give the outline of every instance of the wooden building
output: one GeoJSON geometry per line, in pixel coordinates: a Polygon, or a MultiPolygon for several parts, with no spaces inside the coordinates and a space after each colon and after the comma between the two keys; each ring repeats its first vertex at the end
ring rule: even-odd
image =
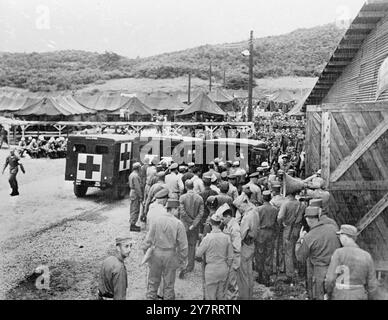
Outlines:
{"type": "Polygon", "coordinates": [[[330,59],[305,103],[305,108],[307,117],[306,166],[307,175],[313,174],[318,168],[322,168],[322,175],[327,184],[327,189],[331,192],[330,213],[339,224],[352,224],[357,226],[360,233],[359,244],[373,255],[378,270],[388,270],[388,84],[388,0],[384,1],[368,1],[362,8],[352,23],[330,59]]]}

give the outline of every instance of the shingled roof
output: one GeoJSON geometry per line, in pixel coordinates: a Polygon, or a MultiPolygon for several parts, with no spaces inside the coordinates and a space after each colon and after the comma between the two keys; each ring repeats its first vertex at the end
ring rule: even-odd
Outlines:
{"type": "Polygon", "coordinates": [[[361,47],[364,41],[368,36],[376,27],[379,21],[388,14],[388,0],[370,0],[365,3],[356,17],[352,22],[350,26],[341,40],[321,74],[309,96],[305,102],[303,109],[304,112],[306,105],[319,105],[328,93],[333,85],[341,75],[345,69],[354,58],[361,47]]]}

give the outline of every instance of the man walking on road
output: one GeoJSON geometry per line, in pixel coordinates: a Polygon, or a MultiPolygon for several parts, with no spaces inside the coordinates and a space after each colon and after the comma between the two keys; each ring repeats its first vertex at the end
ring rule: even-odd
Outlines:
{"type": "Polygon", "coordinates": [[[193,188],[194,188],[192,179],[185,182],[187,193],[180,197],[180,217],[185,227],[187,235],[188,243],[188,264],[186,270],[183,270],[180,275],[181,279],[185,273],[192,272],[194,268],[195,258],[195,252],[196,244],[199,238],[199,225],[201,221],[204,214],[204,203],[202,197],[198,194],[194,192],[193,188]]]}
{"type": "Polygon", "coordinates": [[[147,295],[147,299],[157,300],[157,291],[163,277],[163,290],[162,295],[164,300],[175,300],[175,293],[174,288],[176,276],[176,270],[181,266],[185,266],[187,261],[188,247],[187,238],[184,226],[180,220],[176,218],[176,213],[179,209],[179,201],[175,199],[168,199],[166,207],[167,211],[163,211],[159,215],[155,217],[147,234],[143,247],[144,253],[152,246],[154,247],[150,263],[150,269],[148,278],[147,295]]]}
{"type": "Polygon", "coordinates": [[[14,196],[18,196],[19,194],[18,187],[18,183],[16,179],[16,176],[18,172],[18,169],[19,165],[21,169],[24,174],[25,174],[25,170],[23,165],[19,162],[20,158],[15,154],[15,150],[13,148],[10,152],[10,154],[6,159],[6,160],[2,173],[3,174],[8,165],[10,169],[9,182],[10,186],[12,189],[12,193],[9,195],[14,196]]]}
{"type": "Polygon", "coordinates": [[[105,259],[101,267],[99,277],[98,296],[98,300],[126,300],[127,282],[127,271],[125,266],[124,261],[130,254],[132,245],[129,236],[123,236],[125,237],[116,238],[116,254],[105,259]]]}
{"type": "Polygon", "coordinates": [[[143,201],[143,192],[141,186],[141,178],[139,172],[141,164],[137,162],[133,164],[133,170],[129,177],[129,181],[130,193],[129,195],[130,199],[130,231],[140,232],[141,228],[138,226],[136,224],[138,220],[140,211],[140,205],[143,201]]]}

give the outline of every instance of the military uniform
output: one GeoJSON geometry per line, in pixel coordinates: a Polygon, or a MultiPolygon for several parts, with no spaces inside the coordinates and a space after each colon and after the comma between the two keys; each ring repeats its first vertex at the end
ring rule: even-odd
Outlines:
{"type": "Polygon", "coordinates": [[[329,265],[331,257],[336,249],[340,248],[340,243],[336,233],[336,228],[330,224],[317,223],[319,224],[312,228],[303,238],[298,240],[295,251],[297,260],[304,263],[308,259],[309,264],[308,267],[307,281],[309,298],[313,300],[323,300],[324,296],[324,281],[329,265]]]}
{"type": "Polygon", "coordinates": [[[226,283],[230,266],[231,266],[233,258],[233,248],[229,237],[218,229],[214,229],[205,236],[197,250],[196,256],[200,258],[203,254],[206,260],[205,273],[206,299],[209,300],[225,300],[225,293],[226,283]]]}
{"type": "Polygon", "coordinates": [[[199,225],[201,221],[204,214],[204,203],[202,197],[198,194],[196,194],[193,190],[189,190],[188,192],[180,197],[180,217],[185,227],[187,233],[188,245],[188,263],[186,271],[189,272],[194,269],[195,251],[196,244],[198,240],[199,236],[199,225]],[[192,226],[192,230],[188,229],[192,226]]]}
{"type": "MultiPolygon", "coordinates": [[[[199,194],[202,197],[204,204],[206,204],[207,199],[211,196],[217,196],[218,194],[217,192],[213,190],[209,187],[205,187],[205,190],[199,194]]],[[[204,214],[201,220],[200,227],[200,233],[203,233],[204,228],[204,224],[205,224],[209,216],[209,208],[205,205],[204,206],[204,214]]]]}
{"type": "Polygon", "coordinates": [[[253,295],[253,289],[254,279],[252,266],[255,248],[255,240],[257,235],[258,223],[258,216],[256,207],[251,207],[245,212],[241,221],[241,227],[240,225],[242,243],[241,250],[241,258],[240,269],[238,274],[239,290],[239,298],[243,300],[248,300],[252,299],[253,295]]]}
{"type": "Polygon", "coordinates": [[[10,154],[6,159],[3,171],[3,173],[7,166],[9,166],[9,184],[12,190],[11,196],[19,195],[18,187],[18,183],[16,179],[16,177],[18,172],[18,168],[20,165],[22,170],[24,173],[24,169],[23,164],[19,163],[20,159],[17,155],[13,154],[10,154]]]}
{"type": "Polygon", "coordinates": [[[298,239],[300,231],[302,226],[301,223],[303,218],[304,212],[306,205],[294,198],[292,199],[287,199],[281,206],[279,211],[277,221],[278,219],[279,224],[283,225],[283,229],[282,238],[283,242],[284,256],[286,276],[289,278],[293,278],[295,275],[295,267],[297,262],[295,255],[295,244],[298,239]]]}
{"type": "Polygon", "coordinates": [[[274,206],[267,202],[266,201],[263,205],[258,208],[259,221],[258,226],[258,232],[255,244],[256,244],[255,251],[255,262],[256,270],[259,275],[259,279],[264,281],[265,284],[268,284],[271,273],[272,275],[273,265],[273,260],[276,235],[277,223],[276,223],[278,211],[274,206]]]}
{"type": "Polygon", "coordinates": [[[100,270],[99,279],[99,284],[98,288],[99,292],[99,299],[103,300],[107,299],[122,300],[126,300],[127,282],[127,271],[124,262],[124,260],[118,255],[114,256],[111,256],[105,259],[100,270]]]}
{"type": "Polygon", "coordinates": [[[196,194],[199,194],[205,190],[205,187],[203,182],[202,179],[195,175],[194,175],[192,179],[191,179],[193,183],[194,187],[194,189],[193,189],[196,194]]]}
{"type": "Polygon", "coordinates": [[[176,270],[181,266],[186,264],[188,248],[186,233],[182,222],[171,214],[164,210],[155,217],[144,242],[143,249],[145,251],[152,246],[154,246],[153,254],[150,260],[150,268],[148,277],[147,294],[147,299],[157,300],[157,291],[163,277],[163,298],[166,300],[175,300],[175,294],[174,288],[176,276],[176,270]]]}
{"type": "Polygon", "coordinates": [[[184,186],[180,176],[173,172],[165,176],[165,182],[170,192],[170,198],[178,200],[181,193],[182,195],[184,188],[184,186]]]}
{"type": "Polygon", "coordinates": [[[369,253],[361,249],[355,244],[355,246],[347,246],[336,250],[331,258],[330,264],[326,275],[325,286],[327,292],[331,300],[362,300],[373,299],[377,291],[377,282],[373,260],[369,253]],[[344,276],[349,278],[344,278],[344,283],[342,283],[340,279],[344,276]]]}
{"type": "Polygon", "coordinates": [[[143,198],[143,193],[141,187],[141,179],[137,171],[134,170],[130,175],[129,178],[130,195],[129,193],[130,201],[130,222],[132,226],[136,225],[137,222],[139,217],[141,200],[142,202],[143,198]]]}
{"type": "Polygon", "coordinates": [[[237,198],[239,194],[238,193],[237,187],[233,185],[233,184],[229,182],[229,189],[227,193],[227,195],[231,197],[233,201],[237,198]]]}
{"type": "Polygon", "coordinates": [[[250,200],[253,204],[257,206],[262,204],[262,195],[261,188],[256,184],[251,181],[247,184],[243,186],[245,187],[249,187],[249,189],[252,193],[250,200]]]}

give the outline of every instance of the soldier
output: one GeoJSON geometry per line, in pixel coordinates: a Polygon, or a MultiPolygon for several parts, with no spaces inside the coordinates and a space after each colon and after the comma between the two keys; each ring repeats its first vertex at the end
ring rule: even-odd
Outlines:
{"type": "Polygon", "coordinates": [[[206,234],[211,232],[211,226],[210,219],[213,214],[215,214],[215,213],[219,207],[217,197],[215,196],[209,196],[206,201],[205,204],[205,206],[209,213],[207,218],[204,224],[202,237],[201,241],[206,235],[206,234]]]}
{"type": "Polygon", "coordinates": [[[197,251],[196,256],[200,258],[203,254],[206,260],[205,273],[206,300],[225,300],[226,282],[233,259],[233,248],[229,237],[220,230],[221,219],[218,215],[214,214],[210,220],[213,230],[204,237],[197,251]]]}
{"type": "Polygon", "coordinates": [[[219,182],[219,181],[216,176],[217,175],[213,174],[210,177],[211,181],[211,185],[210,188],[215,191],[219,194],[220,192],[220,190],[217,185],[219,182]]]}
{"type": "Polygon", "coordinates": [[[238,274],[239,288],[239,298],[243,300],[250,300],[253,296],[253,286],[254,282],[252,265],[255,248],[255,244],[254,243],[257,235],[258,223],[258,217],[257,210],[253,204],[249,202],[247,195],[243,192],[233,203],[243,216],[241,222],[241,227],[240,225],[242,243],[241,250],[241,258],[240,269],[238,274]]]}
{"type": "Polygon", "coordinates": [[[155,174],[158,178],[158,182],[151,186],[148,193],[144,206],[143,215],[143,220],[145,223],[147,215],[150,205],[154,200],[157,193],[164,188],[168,188],[167,187],[165,183],[165,173],[162,171],[155,174]]]}
{"type": "Polygon", "coordinates": [[[372,300],[377,298],[378,286],[374,265],[371,255],[367,252],[359,247],[356,242],[358,232],[356,227],[349,225],[342,225],[338,234],[342,247],[335,250],[330,262],[325,281],[325,288],[330,300],[372,300]]]}
{"type": "MultiPolygon", "coordinates": [[[[202,198],[205,205],[207,202],[207,199],[211,196],[216,196],[219,194],[218,193],[210,188],[211,184],[211,182],[210,178],[205,175],[204,176],[203,180],[205,188],[205,190],[199,194],[202,198]]],[[[209,209],[207,205],[204,206],[204,214],[200,224],[200,233],[203,233],[204,225],[209,216],[209,209]]]]}
{"type": "Polygon", "coordinates": [[[140,211],[140,205],[143,200],[143,193],[141,187],[141,179],[139,173],[141,167],[140,163],[137,162],[133,164],[133,172],[129,175],[130,201],[130,231],[139,232],[142,229],[138,226],[136,224],[138,220],[140,211]]]}
{"type": "Polygon", "coordinates": [[[145,163],[140,167],[139,173],[141,180],[141,188],[143,192],[143,194],[145,194],[145,190],[147,178],[147,171],[150,165],[148,164],[150,163],[149,158],[145,158],[143,162],[145,163]]]}
{"type": "Polygon", "coordinates": [[[10,150],[10,154],[6,159],[6,160],[2,173],[2,175],[9,164],[10,171],[9,180],[9,184],[12,189],[11,196],[18,196],[19,194],[18,187],[18,183],[16,179],[16,178],[18,171],[18,169],[19,165],[21,169],[24,174],[25,174],[25,170],[23,164],[19,162],[20,158],[15,154],[15,149],[10,150]]]}
{"type": "Polygon", "coordinates": [[[202,219],[204,212],[204,203],[202,197],[194,192],[193,187],[194,189],[193,181],[187,180],[185,183],[187,193],[180,197],[180,217],[185,227],[187,235],[188,243],[188,264],[186,269],[181,271],[180,278],[181,278],[187,273],[193,271],[194,267],[195,254],[196,244],[198,240],[199,236],[199,225],[202,219]]]}
{"type": "Polygon", "coordinates": [[[0,150],[2,147],[3,143],[6,143],[7,144],[7,148],[9,148],[8,137],[8,131],[2,126],[1,125],[0,136],[0,150]]]}
{"type": "Polygon", "coordinates": [[[340,243],[337,236],[335,227],[330,224],[324,224],[319,222],[319,216],[321,212],[321,209],[316,207],[307,207],[305,211],[305,216],[307,223],[311,230],[307,233],[302,229],[296,245],[295,252],[297,260],[303,263],[308,259],[309,264],[307,268],[308,272],[307,277],[307,286],[309,298],[313,300],[324,300],[324,281],[330,262],[331,257],[336,249],[340,248],[340,243]]]}
{"type": "Polygon", "coordinates": [[[194,167],[192,172],[193,172],[194,175],[192,179],[191,180],[193,183],[193,189],[195,193],[199,194],[204,191],[205,187],[204,188],[204,184],[200,176],[201,176],[201,172],[200,168],[196,167],[194,167]]]}
{"type": "Polygon", "coordinates": [[[220,173],[216,171],[216,165],[214,161],[212,161],[211,163],[210,161],[209,167],[209,171],[208,171],[203,175],[207,174],[206,175],[212,176],[214,174],[216,176],[217,182],[219,182],[221,178],[220,175],[220,173]]]}
{"type": "MultiPolygon", "coordinates": [[[[188,164],[188,170],[187,172],[183,174],[182,178],[181,179],[184,186],[186,184],[184,183],[188,180],[192,179],[194,176],[193,172],[192,171],[195,165],[192,162],[188,164]]],[[[184,190],[184,194],[186,191],[187,190],[184,190]]]]}
{"type": "Polygon", "coordinates": [[[263,284],[269,288],[270,282],[270,275],[272,274],[274,250],[276,237],[277,221],[278,210],[270,204],[271,198],[271,191],[263,191],[263,198],[264,204],[258,208],[259,219],[258,232],[256,240],[255,257],[255,262],[256,270],[258,273],[258,282],[263,284]]]}
{"type": "Polygon", "coordinates": [[[232,214],[234,218],[236,214],[236,209],[233,204],[233,200],[231,196],[228,195],[230,186],[228,182],[222,182],[220,185],[220,194],[218,195],[217,196],[218,205],[221,206],[225,204],[225,203],[228,204],[232,211],[232,214]]]}
{"type": "Polygon", "coordinates": [[[272,205],[279,210],[281,206],[286,200],[286,198],[282,195],[280,193],[281,188],[280,184],[274,184],[272,187],[272,196],[271,205],[272,205]]]}
{"type": "Polygon", "coordinates": [[[169,190],[167,188],[163,187],[161,190],[156,193],[154,197],[157,200],[149,206],[149,209],[147,217],[148,222],[148,226],[152,226],[151,225],[155,218],[165,211],[165,206],[168,199],[169,194],[169,190]]]}
{"type": "Polygon", "coordinates": [[[261,189],[258,185],[258,177],[260,173],[259,172],[255,172],[249,176],[250,180],[251,181],[247,184],[243,186],[245,187],[249,187],[251,194],[250,200],[253,204],[257,206],[262,204],[262,200],[261,189]]]}
{"type": "Polygon", "coordinates": [[[330,193],[324,189],[325,182],[322,178],[318,177],[312,180],[312,182],[308,182],[307,185],[308,189],[306,191],[306,195],[314,199],[321,199],[322,201],[322,209],[325,215],[329,214],[328,213],[328,207],[329,205],[330,193]]]}
{"type": "Polygon", "coordinates": [[[131,240],[128,235],[123,237],[116,238],[116,254],[105,259],[101,267],[99,276],[98,297],[99,300],[126,300],[127,282],[127,271],[125,266],[124,261],[130,254],[132,245],[131,240]]]}
{"type": "Polygon", "coordinates": [[[168,199],[166,207],[167,210],[162,211],[159,215],[155,217],[153,222],[147,235],[143,247],[144,254],[153,245],[153,250],[152,257],[150,261],[150,269],[148,277],[147,294],[147,299],[157,300],[157,291],[163,277],[163,286],[162,295],[165,300],[175,300],[175,294],[174,288],[176,276],[176,270],[181,266],[187,265],[188,244],[185,229],[181,221],[175,217],[179,208],[179,201],[175,199],[168,199]]]}
{"type": "MultiPolygon", "coordinates": [[[[327,214],[322,210],[319,219],[320,222],[326,224],[331,224],[337,229],[335,230],[339,230],[338,224],[337,224],[335,220],[327,216],[327,214]]],[[[322,209],[322,204],[323,204],[322,199],[313,199],[309,201],[309,206],[313,207],[317,207],[322,209]]]]}
{"type": "Polygon", "coordinates": [[[173,163],[170,167],[170,174],[166,175],[165,180],[165,182],[170,192],[170,198],[178,200],[180,196],[183,192],[184,188],[181,178],[178,174],[178,165],[177,163],[173,163]]]}
{"type": "Polygon", "coordinates": [[[229,272],[227,285],[226,300],[237,300],[239,295],[237,279],[237,276],[239,272],[240,264],[241,240],[240,226],[237,221],[232,215],[232,211],[228,204],[226,203],[217,210],[217,214],[222,214],[222,222],[225,226],[223,232],[229,236],[232,244],[233,250],[233,260],[232,265],[229,272]]]}
{"type": "Polygon", "coordinates": [[[232,174],[230,174],[229,176],[228,174],[229,190],[227,194],[231,197],[232,197],[233,201],[234,201],[239,195],[237,188],[237,176],[232,174]]]}
{"type": "Polygon", "coordinates": [[[283,231],[282,235],[284,254],[286,277],[285,283],[291,283],[294,281],[295,273],[295,267],[297,262],[295,255],[295,244],[298,239],[300,231],[302,226],[301,224],[303,217],[305,209],[305,204],[295,199],[296,191],[287,196],[287,199],[282,204],[279,211],[277,219],[278,223],[283,226],[283,231]]]}

